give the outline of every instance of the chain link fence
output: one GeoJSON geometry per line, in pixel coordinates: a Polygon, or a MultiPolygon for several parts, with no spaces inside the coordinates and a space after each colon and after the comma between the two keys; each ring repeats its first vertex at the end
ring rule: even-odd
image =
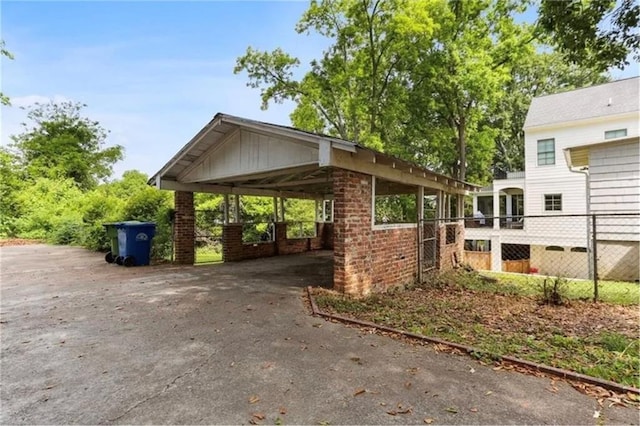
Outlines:
{"type": "Polygon", "coordinates": [[[638,282],[640,267],[640,213],[612,214],[490,217],[478,217],[464,218],[465,230],[464,263],[476,270],[525,274],[594,281],[594,295],[597,299],[597,284],[599,280],[638,282]]]}

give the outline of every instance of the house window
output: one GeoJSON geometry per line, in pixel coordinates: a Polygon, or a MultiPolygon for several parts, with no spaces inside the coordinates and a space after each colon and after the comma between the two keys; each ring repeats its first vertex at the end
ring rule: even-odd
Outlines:
{"type": "Polygon", "coordinates": [[[544,196],[544,211],[562,211],[562,194],[548,194],[544,196]]]}
{"type": "Polygon", "coordinates": [[[537,145],[538,165],[555,165],[555,139],[544,139],[537,141],[537,145]]]}
{"type": "Polygon", "coordinates": [[[585,253],[587,252],[587,248],[583,247],[573,247],[569,250],[572,252],[576,252],[585,253]]]}
{"type": "Polygon", "coordinates": [[[605,139],[613,139],[617,138],[626,137],[627,135],[627,129],[625,128],[626,129],[621,129],[611,130],[605,131],[605,139]]]}
{"type": "Polygon", "coordinates": [[[548,246],[544,248],[546,249],[544,250],[549,251],[564,251],[564,248],[559,246],[548,246]]]}

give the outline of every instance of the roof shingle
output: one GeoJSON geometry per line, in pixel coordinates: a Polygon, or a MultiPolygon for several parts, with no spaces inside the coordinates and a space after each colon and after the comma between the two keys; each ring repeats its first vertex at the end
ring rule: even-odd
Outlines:
{"type": "Polygon", "coordinates": [[[626,113],[640,110],[639,90],[640,76],[588,87],[556,94],[533,98],[524,125],[525,129],[535,127],[626,113]]]}

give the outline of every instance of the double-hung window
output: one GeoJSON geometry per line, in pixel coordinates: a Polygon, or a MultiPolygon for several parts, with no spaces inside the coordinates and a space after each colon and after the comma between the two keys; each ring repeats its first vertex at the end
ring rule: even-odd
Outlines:
{"type": "Polygon", "coordinates": [[[562,194],[545,194],[544,197],[544,211],[562,211],[562,194]]]}
{"type": "Polygon", "coordinates": [[[552,138],[550,139],[537,140],[537,163],[539,166],[546,165],[555,165],[555,140],[552,138]]]}

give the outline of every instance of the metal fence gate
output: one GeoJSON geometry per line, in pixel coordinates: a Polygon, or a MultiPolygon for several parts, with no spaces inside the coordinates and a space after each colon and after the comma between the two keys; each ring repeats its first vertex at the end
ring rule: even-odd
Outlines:
{"type": "Polygon", "coordinates": [[[419,254],[418,252],[421,271],[420,277],[424,277],[426,272],[433,270],[437,267],[437,259],[438,237],[436,222],[434,219],[424,219],[419,222],[418,230],[419,254]]]}

